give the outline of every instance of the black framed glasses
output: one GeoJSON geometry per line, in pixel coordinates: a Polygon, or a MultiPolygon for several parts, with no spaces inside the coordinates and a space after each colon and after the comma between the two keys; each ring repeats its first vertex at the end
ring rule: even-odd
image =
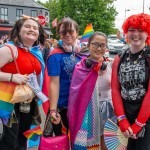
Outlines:
{"type": "Polygon", "coordinates": [[[70,30],[63,30],[59,32],[61,36],[62,34],[64,37],[67,33],[71,34],[71,35],[76,31],[72,29],[68,29],[70,30]]]}
{"type": "Polygon", "coordinates": [[[104,50],[105,48],[106,50],[107,46],[105,43],[100,44],[96,42],[95,43],[91,43],[93,48],[95,49],[99,49],[97,48],[99,47],[104,50]]]}

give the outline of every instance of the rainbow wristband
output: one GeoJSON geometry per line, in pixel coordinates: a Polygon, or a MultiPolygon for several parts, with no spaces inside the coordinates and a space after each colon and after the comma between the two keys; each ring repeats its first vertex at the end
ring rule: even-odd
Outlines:
{"type": "Polygon", "coordinates": [[[126,119],[126,115],[122,115],[117,117],[118,122],[122,121],[122,120],[126,119]]]}
{"type": "Polygon", "coordinates": [[[135,122],[138,126],[143,127],[147,124],[144,123],[144,124],[138,121],[137,120],[136,118],[135,122]]]}

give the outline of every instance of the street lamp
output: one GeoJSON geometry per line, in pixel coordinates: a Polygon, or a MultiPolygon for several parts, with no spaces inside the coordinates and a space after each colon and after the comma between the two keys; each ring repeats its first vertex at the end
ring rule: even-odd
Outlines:
{"type": "Polygon", "coordinates": [[[126,18],[126,12],[131,10],[129,9],[125,9],[125,15],[124,22],[126,18]]]}
{"type": "Polygon", "coordinates": [[[145,0],[143,0],[143,14],[144,12],[145,4],[145,0]]]}

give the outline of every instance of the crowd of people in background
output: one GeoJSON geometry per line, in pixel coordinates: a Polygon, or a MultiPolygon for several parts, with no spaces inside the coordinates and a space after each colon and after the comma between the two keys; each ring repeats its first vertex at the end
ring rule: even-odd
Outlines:
{"type": "MultiPolygon", "coordinates": [[[[47,39],[43,28],[35,18],[23,18],[18,20],[7,38],[0,40],[0,81],[11,82],[17,84],[26,84],[29,79],[27,75],[36,72],[36,76],[39,81],[39,84],[42,88],[43,76],[39,78],[46,67],[49,80],[47,84],[49,95],[48,94],[50,105],[47,115],[49,115],[52,123],[55,136],[62,135],[62,123],[67,130],[67,134],[70,129],[71,150],[77,150],[84,149],[86,150],[94,148],[94,150],[108,150],[104,138],[104,127],[108,119],[110,119],[119,126],[124,136],[128,139],[127,150],[150,150],[150,145],[149,141],[150,135],[150,105],[149,101],[150,93],[150,50],[149,46],[150,42],[150,15],[142,13],[130,16],[125,21],[122,26],[126,41],[129,46],[125,51],[116,55],[114,60],[104,57],[107,47],[107,36],[101,32],[94,32],[88,41],[87,46],[80,43],[81,36],[79,36],[79,26],[76,21],[68,17],[62,18],[59,22],[56,29],[59,39],[47,39]],[[20,70],[19,74],[14,67],[14,60],[17,61],[20,70]],[[38,51],[34,52],[35,48],[38,51]]],[[[22,133],[29,129],[32,122],[33,112],[36,108],[35,107],[36,100],[34,99],[28,102],[31,108],[28,113],[21,112],[19,108],[21,104],[19,103],[15,104],[13,114],[16,118],[15,124],[12,122],[11,128],[4,123],[5,132],[3,137],[0,141],[0,149],[6,150],[10,149],[15,150],[27,150],[27,140],[22,133]],[[27,120],[26,124],[22,123],[24,119],[27,120]]]]}

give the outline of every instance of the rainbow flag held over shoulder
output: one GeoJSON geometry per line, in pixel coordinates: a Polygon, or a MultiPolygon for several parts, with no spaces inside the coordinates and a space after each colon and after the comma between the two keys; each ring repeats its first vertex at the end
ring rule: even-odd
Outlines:
{"type": "Polygon", "coordinates": [[[41,134],[42,136],[42,131],[40,126],[38,126],[30,130],[26,131],[23,133],[25,137],[31,140],[36,141],[41,134]]]}
{"type": "Polygon", "coordinates": [[[84,42],[88,42],[88,40],[90,37],[94,32],[92,24],[88,24],[85,29],[81,39],[80,41],[81,43],[84,42]]]}

